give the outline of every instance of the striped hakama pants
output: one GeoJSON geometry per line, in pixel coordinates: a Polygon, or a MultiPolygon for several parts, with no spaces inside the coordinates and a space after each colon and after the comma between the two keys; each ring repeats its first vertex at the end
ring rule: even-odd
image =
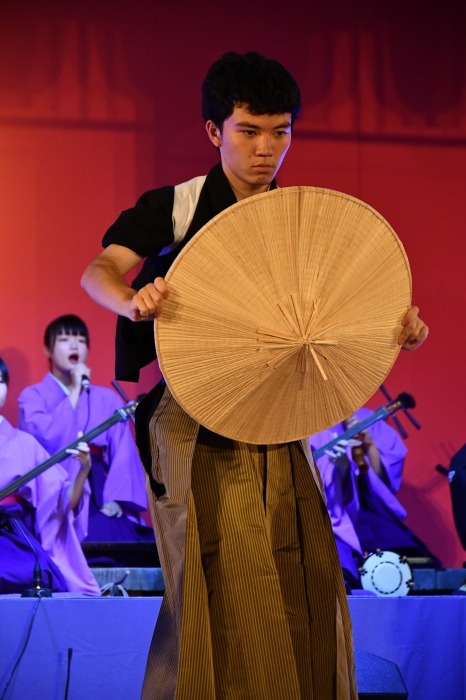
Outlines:
{"type": "Polygon", "coordinates": [[[260,446],[231,441],[201,428],[184,412],[167,389],[151,421],[151,432],[154,479],[165,486],[165,494],[157,498],[152,494],[151,512],[166,589],[149,654],[142,696],[146,700],[357,700],[350,622],[344,586],[330,521],[316,478],[317,470],[312,471],[300,443],[260,446]]]}

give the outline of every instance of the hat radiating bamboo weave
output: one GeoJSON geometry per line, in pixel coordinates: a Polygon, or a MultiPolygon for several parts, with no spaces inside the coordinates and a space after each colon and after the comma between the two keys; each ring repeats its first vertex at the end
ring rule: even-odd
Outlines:
{"type": "Polygon", "coordinates": [[[313,187],[295,187],[279,189],[243,200],[216,216],[196,234],[176,259],[166,277],[171,293],[156,324],[156,344],[160,367],[173,396],[190,416],[210,430],[233,439],[256,444],[282,443],[306,437],[338,423],[364,404],[382,383],[400,351],[396,340],[401,330],[401,320],[410,306],[411,280],[407,257],[395,232],[379,213],[363,202],[339,192],[313,187]]]}

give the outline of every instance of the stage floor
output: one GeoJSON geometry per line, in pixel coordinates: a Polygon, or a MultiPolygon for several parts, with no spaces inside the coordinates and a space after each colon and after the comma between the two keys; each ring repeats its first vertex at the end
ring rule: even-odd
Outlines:
{"type": "MultiPolygon", "coordinates": [[[[161,597],[99,598],[74,597],[67,593],[40,601],[27,649],[4,700],[64,700],[66,685],[69,647],[73,649],[71,662],[68,700],[139,700],[147,652],[161,602],[161,597]]],[[[356,648],[372,653],[398,664],[409,692],[409,700],[466,700],[466,596],[438,596],[385,599],[375,597],[357,596],[349,599],[356,648]]],[[[12,596],[1,596],[0,601],[0,696],[23,643],[36,601],[12,596]]]]}

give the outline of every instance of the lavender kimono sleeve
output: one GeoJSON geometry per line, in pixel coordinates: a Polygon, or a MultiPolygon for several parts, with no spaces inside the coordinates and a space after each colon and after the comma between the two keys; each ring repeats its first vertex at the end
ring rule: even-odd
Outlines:
{"type": "Polygon", "coordinates": [[[387,475],[390,489],[394,492],[399,490],[401,483],[405,457],[407,453],[407,449],[398,433],[384,421],[381,421],[372,426],[371,431],[372,437],[379,451],[381,460],[387,475]]]}
{"type": "Polygon", "coordinates": [[[131,431],[130,425],[126,423],[118,423],[108,431],[108,452],[109,470],[104,487],[104,501],[115,501],[124,502],[126,506],[135,511],[144,511],[147,507],[147,497],[144,472],[131,431]]]}
{"type": "MultiPolygon", "coordinates": [[[[323,482],[327,503],[327,508],[332,524],[334,534],[356,551],[362,553],[359,541],[354,527],[359,507],[354,469],[349,470],[347,486],[343,490],[339,470],[325,454],[315,461],[323,482]]],[[[333,432],[328,430],[308,438],[313,450],[325,445],[333,438],[333,432]]]]}
{"type": "MultiPolygon", "coordinates": [[[[379,421],[369,428],[373,440],[379,451],[382,464],[387,476],[388,484],[369,467],[368,474],[369,482],[372,490],[391,511],[400,519],[404,519],[408,513],[394,495],[401,483],[404,461],[407,449],[396,431],[383,421],[379,421]]],[[[363,408],[355,412],[358,419],[363,420],[372,414],[370,410],[363,408]]],[[[357,467],[353,462],[353,468],[357,471],[357,467]]]]}
{"type": "Polygon", "coordinates": [[[19,408],[19,416],[18,427],[34,436],[49,453],[53,454],[77,438],[77,426],[75,412],[68,397],[51,377],[48,382],[44,381],[41,384],[25,388],[18,398],[19,408]]]}
{"type": "MultiPolygon", "coordinates": [[[[80,509],[75,512],[71,509],[68,494],[69,483],[66,472],[58,463],[21,488],[18,494],[32,504],[35,509],[35,524],[42,546],[59,568],[66,581],[69,590],[88,594],[99,595],[100,589],[87,563],[80,544],[79,533],[83,534],[87,525],[89,497],[89,486],[85,490],[80,509]]],[[[30,454],[32,463],[38,464],[48,458],[48,453],[30,436],[18,432],[24,446],[24,438],[28,438],[27,449],[30,454]]]]}

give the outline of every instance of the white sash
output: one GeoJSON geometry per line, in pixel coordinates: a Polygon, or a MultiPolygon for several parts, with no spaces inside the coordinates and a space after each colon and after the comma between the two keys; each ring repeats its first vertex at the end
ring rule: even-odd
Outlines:
{"type": "Polygon", "coordinates": [[[186,234],[193,219],[201,191],[207,176],[199,176],[188,181],[175,186],[174,191],[174,201],[172,217],[173,222],[174,240],[172,244],[164,248],[158,255],[165,255],[180,245],[186,234]]]}

